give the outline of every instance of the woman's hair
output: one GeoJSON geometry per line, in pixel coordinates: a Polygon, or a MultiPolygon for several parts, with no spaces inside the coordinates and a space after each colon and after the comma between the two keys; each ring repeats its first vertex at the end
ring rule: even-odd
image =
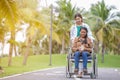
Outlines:
{"type": "Polygon", "coordinates": [[[87,34],[88,32],[88,31],[86,27],[81,27],[80,32],[83,28],[86,32],[86,34],[85,38],[89,37],[88,36],[87,34]]]}
{"type": "Polygon", "coordinates": [[[87,44],[87,40],[88,34],[87,36],[88,31],[86,27],[81,27],[80,32],[83,28],[86,32],[85,39],[86,40],[82,41],[82,44],[87,44]]]}
{"type": "Polygon", "coordinates": [[[76,13],[74,17],[75,20],[77,18],[75,17],[80,17],[82,20],[83,21],[82,15],[80,13],[76,13]]]}

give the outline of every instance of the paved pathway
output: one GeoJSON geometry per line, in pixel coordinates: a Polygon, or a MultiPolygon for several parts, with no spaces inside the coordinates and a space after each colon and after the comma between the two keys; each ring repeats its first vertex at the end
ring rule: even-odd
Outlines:
{"type": "Polygon", "coordinates": [[[90,79],[90,76],[85,76],[82,78],[77,78],[73,76],[71,77],[73,78],[66,78],[65,75],[65,68],[63,67],[59,67],[61,68],[54,68],[43,70],[37,71],[26,73],[16,75],[2,78],[0,78],[0,80],[120,80],[120,69],[106,68],[100,68],[98,71],[98,79],[90,79]]]}

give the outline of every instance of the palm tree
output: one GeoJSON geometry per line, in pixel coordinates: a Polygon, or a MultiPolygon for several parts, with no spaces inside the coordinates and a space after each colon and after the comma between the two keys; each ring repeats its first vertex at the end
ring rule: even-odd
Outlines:
{"type": "Polygon", "coordinates": [[[23,66],[24,65],[26,65],[28,56],[30,52],[31,47],[33,46],[33,41],[36,39],[34,38],[33,37],[39,36],[37,35],[36,34],[37,31],[41,36],[45,35],[47,31],[45,30],[47,30],[44,25],[43,23],[36,19],[36,17],[37,11],[35,10],[37,5],[37,0],[29,0],[31,1],[25,0],[18,0],[18,4],[20,9],[22,20],[23,22],[24,20],[24,22],[29,24],[29,26],[26,32],[26,41],[25,39],[26,46],[26,50],[24,54],[23,66]],[[30,4],[33,3],[34,5],[34,6],[30,4]],[[39,29],[39,33],[38,31],[39,29]]]}
{"type": "Polygon", "coordinates": [[[58,18],[57,23],[56,23],[58,27],[57,26],[57,31],[59,34],[61,38],[62,42],[62,48],[61,53],[64,53],[65,43],[66,41],[66,45],[69,44],[69,33],[70,27],[72,24],[73,14],[74,16],[75,10],[75,6],[73,7],[71,3],[71,0],[67,1],[68,0],[60,0],[58,1],[57,2],[57,3],[59,7],[57,8],[59,12],[59,14],[58,18]]]}
{"type": "MultiPolygon", "coordinates": [[[[105,0],[101,0],[103,1],[97,3],[98,4],[94,4],[92,5],[90,10],[93,15],[94,19],[96,19],[95,23],[96,21],[96,27],[94,27],[94,33],[97,39],[102,46],[102,56],[104,56],[105,49],[107,49],[107,51],[110,47],[111,40],[112,42],[114,37],[115,39],[115,35],[113,34],[112,34],[115,30],[113,29],[117,28],[115,29],[119,29],[114,26],[115,25],[109,24],[113,22],[115,24],[117,25],[115,26],[119,26],[117,23],[116,17],[120,17],[120,13],[115,13],[117,14],[113,13],[111,15],[111,11],[116,8],[113,6],[109,6],[111,7],[106,6],[105,2],[104,1],[105,0]]],[[[101,58],[103,58],[102,61],[103,62],[104,61],[104,57],[101,58]]]]}
{"type": "MultiPolygon", "coordinates": [[[[20,5],[19,6],[21,13],[22,20],[24,20],[27,24],[28,22],[30,26],[28,28],[26,32],[27,39],[26,40],[26,53],[24,55],[23,65],[26,65],[28,55],[30,47],[34,46],[38,46],[39,45],[35,44],[37,41],[41,41],[40,40],[44,35],[48,35],[48,36],[50,35],[49,32],[50,23],[49,25],[50,21],[50,15],[48,13],[44,14],[46,13],[42,13],[42,11],[39,12],[35,9],[37,8],[32,7],[29,5],[26,4],[37,3],[36,2],[34,2],[38,0],[33,1],[35,0],[31,0],[31,3],[30,2],[29,0],[25,1],[27,0],[25,0],[23,5],[20,5]]],[[[53,30],[53,34],[55,38],[52,39],[55,40],[58,42],[60,42],[58,37],[54,31],[53,30]]],[[[21,4],[23,3],[23,0],[21,0],[21,4]]],[[[38,4],[34,4],[36,5],[38,4]]],[[[44,10],[46,10],[45,8],[44,10]]],[[[47,10],[46,12],[48,12],[47,10]]],[[[19,1],[20,3],[20,0],[19,1]]]]}
{"type": "Polygon", "coordinates": [[[0,22],[0,42],[2,45],[0,47],[1,51],[2,50],[0,54],[0,64],[1,62],[2,58],[1,60],[3,54],[4,44],[5,41],[4,40],[5,33],[7,32],[7,28],[4,26],[4,22],[1,20],[0,19],[1,24],[0,22]]]}
{"type": "MultiPolygon", "coordinates": [[[[17,6],[15,1],[11,0],[1,0],[0,3],[0,16],[3,20],[3,18],[7,19],[5,21],[6,26],[7,25],[10,32],[10,40],[16,41],[15,40],[15,25],[18,21],[19,20],[18,17],[19,19],[17,6]]],[[[16,46],[12,43],[10,43],[9,56],[8,65],[9,67],[11,65],[12,57],[13,48],[16,46]]]]}
{"type": "Polygon", "coordinates": [[[1,19],[0,22],[1,22],[0,25],[0,41],[2,44],[1,48],[2,52],[1,54],[3,54],[4,45],[5,41],[5,36],[8,31],[8,29],[6,28],[8,28],[5,24],[5,22],[4,24],[5,19],[1,19]]]}

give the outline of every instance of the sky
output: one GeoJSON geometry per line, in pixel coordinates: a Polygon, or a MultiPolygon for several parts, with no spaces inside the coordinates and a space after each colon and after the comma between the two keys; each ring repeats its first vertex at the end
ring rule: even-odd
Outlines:
{"type": "MultiPolygon", "coordinates": [[[[76,4],[79,8],[85,8],[87,10],[90,8],[91,4],[94,4],[98,2],[99,1],[103,1],[101,0],[71,0],[72,4],[76,4]]],[[[113,5],[120,10],[120,0],[104,0],[107,5],[110,6],[108,5],[113,5]]]]}
{"type": "MultiPolygon", "coordinates": [[[[99,1],[103,1],[101,0],[71,0],[71,2],[74,6],[76,3],[77,7],[81,8],[85,8],[86,10],[90,10],[89,9],[92,3],[93,4],[98,2],[99,1]]],[[[120,11],[120,0],[104,0],[105,2],[108,6],[113,5],[120,11]]],[[[58,1],[56,0],[39,0],[43,2],[41,2],[43,6],[44,4],[45,6],[45,1],[47,1],[47,5],[50,5],[52,2],[54,6],[55,5],[55,1],[58,1]]]]}

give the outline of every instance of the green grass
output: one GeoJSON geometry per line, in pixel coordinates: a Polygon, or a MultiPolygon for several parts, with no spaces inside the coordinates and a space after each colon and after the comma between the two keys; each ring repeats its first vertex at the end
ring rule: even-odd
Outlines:
{"type": "Polygon", "coordinates": [[[54,54],[53,56],[52,54],[52,66],[49,66],[49,55],[43,55],[29,56],[28,58],[27,65],[25,66],[22,65],[23,57],[14,57],[12,60],[12,66],[8,67],[7,64],[8,60],[7,62],[8,58],[2,58],[2,59],[1,63],[2,62],[1,66],[2,66],[5,72],[2,74],[0,74],[0,77],[2,77],[14,74],[26,72],[31,71],[38,70],[46,68],[49,68],[61,66],[65,66],[66,62],[66,55],[58,55],[54,54]]]}
{"type": "Polygon", "coordinates": [[[98,55],[98,65],[99,67],[103,67],[116,68],[120,68],[120,56],[118,55],[110,55],[106,54],[104,57],[104,63],[102,63],[101,58],[102,60],[101,55],[98,55]]]}
{"type": "MultiPolygon", "coordinates": [[[[52,66],[49,66],[49,55],[39,55],[29,56],[28,58],[27,65],[25,66],[22,65],[23,57],[14,57],[12,60],[12,66],[9,67],[7,66],[8,58],[2,58],[1,64],[0,64],[3,68],[5,72],[2,74],[0,74],[0,77],[8,76],[10,75],[26,72],[31,71],[38,70],[46,68],[58,67],[62,66],[66,66],[66,55],[64,54],[59,55],[61,54],[55,54],[53,55],[52,56],[52,66]]],[[[120,61],[120,56],[114,55],[105,55],[105,59],[104,63],[101,63],[101,55],[98,55],[98,67],[105,67],[116,68],[120,68],[120,63],[119,59],[120,61]]]]}

